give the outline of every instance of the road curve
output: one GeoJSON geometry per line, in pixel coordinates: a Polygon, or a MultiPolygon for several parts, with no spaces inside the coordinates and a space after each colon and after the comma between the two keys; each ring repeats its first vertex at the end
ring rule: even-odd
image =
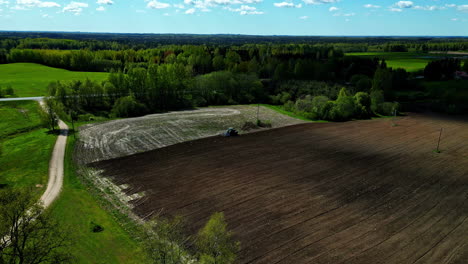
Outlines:
{"type": "MultiPolygon", "coordinates": [[[[45,208],[49,207],[52,203],[56,200],[60,193],[63,185],[64,171],[64,161],[68,132],[68,126],[62,121],[58,119],[58,123],[60,130],[60,132],[54,147],[50,161],[49,166],[49,177],[46,190],[42,196],[41,195],[40,201],[45,208]]],[[[9,101],[16,101],[33,100],[38,101],[41,107],[45,109],[45,105],[43,101],[44,97],[23,97],[19,98],[1,98],[0,102],[9,101]]]]}
{"type": "MultiPolygon", "coordinates": [[[[54,147],[50,161],[49,166],[49,177],[46,190],[42,196],[41,195],[40,201],[45,208],[49,207],[58,197],[61,191],[63,185],[64,171],[64,160],[67,140],[68,132],[68,126],[62,121],[58,119],[58,123],[60,130],[60,132],[54,147]]],[[[42,107],[45,108],[44,100],[38,101],[42,107]]]]}
{"type": "Polygon", "coordinates": [[[64,171],[64,161],[67,139],[68,131],[68,127],[63,121],[59,120],[58,124],[60,128],[60,133],[55,144],[51,158],[49,166],[49,179],[47,184],[47,188],[43,195],[41,196],[40,200],[43,206],[46,208],[48,207],[56,200],[60,193],[63,185],[64,171]]]}

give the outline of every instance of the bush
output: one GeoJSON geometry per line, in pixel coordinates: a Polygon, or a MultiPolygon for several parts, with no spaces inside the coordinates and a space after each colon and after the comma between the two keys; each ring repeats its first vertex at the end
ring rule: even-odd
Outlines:
{"type": "Polygon", "coordinates": [[[355,108],[354,99],[353,97],[348,95],[346,89],[347,88],[342,88],[339,94],[337,99],[334,103],[332,110],[332,119],[336,121],[345,121],[350,119],[354,116],[355,112],[355,108]]]}
{"type": "Polygon", "coordinates": [[[394,115],[396,110],[397,111],[398,111],[399,105],[397,102],[385,102],[381,104],[381,110],[380,114],[388,116],[394,115]]]}
{"type": "Polygon", "coordinates": [[[364,92],[359,92],[354,95],[355,104],[356,109],[355,107],[356,114],[358,118],[368,118],[371,114],[371,100],[370,95],[364,92]]]}
{"type": "Polygon", "coordinates": [[[291,101],[287,101],[284,105],[284,109],[285,111],[294,112],[295,108],[295,106],[294,102],[290,100],[291,101]]]}
{"type": "Polygon", "coordinates": [[[248,121],[246,122],[245,122],[241,128],[241,130],[246,131],[247,131],[258,128],[258,126],[252,122],[248,121]]]}
{"type": "Polygon", "coordinates": [[[381,106],[384,102],[384,98],[383,91],[381,90],[373,90],[370,95],[371,101],[371,110],[375,113],[380,113],[381,111],[381,106]]]}
{"type": "Polygon", "coordinates": [[[310,119],[326,119],[328,115],[330,109],[332,105],[330,104],[329,103],[329,98],[325,96],[317,96],[312,99],[312,109],[311,114],[312,112],[312,118],[310,119]]]}
{"type": "Polygon", "coordinates": [[[147,110],[144,104],[138,102],[133,95],[129,95],[131,96],[122,97],[117,100],[114,105],[112,109],[112,114],[117,117],[130,117],[139,116],[144,114],[148,111],[147,110]]]}
{"type": "Polygon", "coordinates": [[[271,128],[272,126],[271,121],[265,120],[266,121],[258,120],[257,121],[257,125],[258,127],[267,128],[271,128]]]}
{"type": "Polygon", "coordinates": [[[298,112],[312,112],[312,96],[308,95],[305,98],[297,100],[295,104],[295,111],[298,112]]]}

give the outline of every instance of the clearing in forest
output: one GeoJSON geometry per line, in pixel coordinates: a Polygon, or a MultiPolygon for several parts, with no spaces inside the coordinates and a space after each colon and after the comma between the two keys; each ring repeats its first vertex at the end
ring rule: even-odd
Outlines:
{"type": "Polygon", "coordinates": [[[14,63],[10,64],[0,64],[0,87],[5,88],[10,85],[14,90],[17,97],[46,96],[49,83],[56,81],[64,81],[79,80],[83,81],[87,79],[98,81],[102,81],[107,79],[109,73],[95,72],[84,72],[70,71],[62,69],[50,67],[33,63],[14,63]]]}

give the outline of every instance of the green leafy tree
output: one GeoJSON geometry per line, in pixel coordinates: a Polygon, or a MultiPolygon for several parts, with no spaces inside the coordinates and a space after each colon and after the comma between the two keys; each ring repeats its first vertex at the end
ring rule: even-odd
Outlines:
{"type": "Polygon", "coordinates": [[[370,94],[371,102],[371,110],[375,113],[381,113],[382,111],[382,105],[384,102],[384,94],[382,90],[372,90],[370,94]]]}
{"type": "Polygon", "coordinates": [[[356,109],[356,114],[357,114],[359,118],[367,118],[370,116],[371,112],[371,100],[370,95],[364,92],[357,92],[354,97],[356,109]]]}
{"type": "Polygon", "coordinates": [[[184,227],[184,223],[181,217],[177,216],[172,219],[155,218],[147,224],[147,236],[144,244],[146,251],[154,264],[175,264],[184,263],[184,259],[188,259],[188,255],[185,249],[189,240],[189,238],[184,235],[182,231],[184,227]]]}
{"type": "Polygon", "coordinates": [[[375,72],[372,84],[372,90],[381,90],[385,92],[387,92],[391,90],[393,86],[392,81],[392,72],[388,69],[380,68],[375,72]]]}
{"type": "Polygon", "coordinates": [[[141,115],[147,112],[147,110],[144,104],[138,102],[133,95],[129,95],[131,96],[122,97],[117,100],[114,105],[112,109],[112,114],[117,117],[132,117],[141,115]]]}
{"type": "Polygon", "coordinates": [[[348,95],[346,88],[342,88],[339,93],[332,110],[333,112],[332,118],[337,121],[343,121],[351,119],[354,116],[355,112],[355,106],[354,99],[353,97],[348,95]]]}
{"type": "Polygon", "coordinates": [[[54,99],[48,99],[44,100],[44,103],[42,111],[39,111],[39,115],[42,126],[52,131],[55,131],[55,128],[58,124],[58,120],[56,115],[54,112],[54,103],[55,105],[54,99]]]}
{"type": "Polygon", "coordinates": [[[49,211],[45,210],[41,205],[37,204],[35,192],[28,190],[19,191],[8,188],[0,191],[0,263],[19,264],[33,264],[72,263],[72,259],[69,251],[71,247],[71,242],[67,232],[60,225],[51,215],[49,211]]]}
{"type": "Polygon", "coordinates": [[[312,119],[327,119],[328,113],[330,109],[329,108],[329,98],[325,96],[315,96],[312,100],[312,113],[316,116],[312,119]]]}
{"type": "Polygon", "coordinates": [[[227,225],[224,218],[224,213],[219,212],[212,215],[206,225],[198,233],[196,241],[196,246],[198,251],[200,263],[207,264],[227,264],[234,263],[236,258],[236,254],[240,247],[240,243],[233,240],[231,232],[227,230],[227,225]]]}

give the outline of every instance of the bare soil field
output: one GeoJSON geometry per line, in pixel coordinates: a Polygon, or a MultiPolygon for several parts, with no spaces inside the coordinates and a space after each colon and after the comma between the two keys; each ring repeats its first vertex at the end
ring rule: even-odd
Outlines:
{"type": "MultiPolygon", "coordinates": [[[[151,150],[182,142],[208,137],[220,134],[230,127],[240,130],[246,121],[256,123],[257,111],[257,106],[231,106],[225,107],[202,108],[197,110],[180,111],[161,114],[154,114],[141,117],[117,120],[101,123],[87,125],[80,127],[80,142],[77,146],[77,152],[84,163],[114,158],[151,150]]],[[[270,121],[273,128],[295,124],[304,123],[303,121],[283,115],[264,107],[260,107],[259,118],[264,121],[270,121]]]]}
{"type": "Polygon", "coordinates": [[[394,127],[389,119],[336,123],[311,123],[247,134],[236,138],[213,137],[182,143],[151,151],[91,164],[119,185],[127,184],[127,195],[144,192],[146,196],[133,200],[134,212],[143,217],[155,214],[166,216],[183,215],[189,224],[188,232],[196,232],[214,211],[224,211],[230,228],[241,243],[238,263],[399,263],[468,263],[468,121],[416,114],[398,119],[394,127]],[[434,153],[441,127],[444,128],[441,143],[441,153],[434,153]]]}

